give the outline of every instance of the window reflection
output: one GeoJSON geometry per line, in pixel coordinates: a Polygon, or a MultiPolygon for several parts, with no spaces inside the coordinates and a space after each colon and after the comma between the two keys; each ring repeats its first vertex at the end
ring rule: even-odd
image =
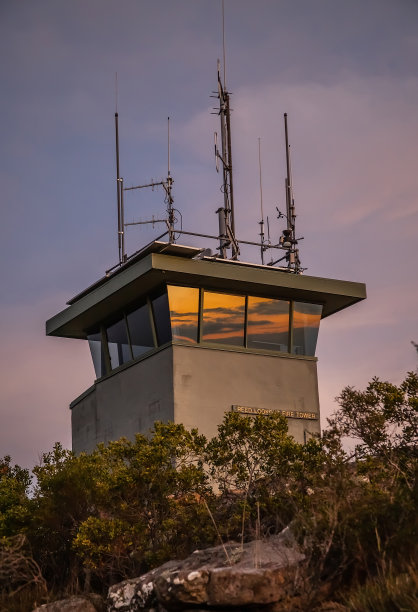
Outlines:
{"type": "MultiPolygon", "coordinates": [[[[97,379],[108,373],[107,347],[109,352],[111,370],[173,340],[195,345],[199,342],[199,314],[201,318],[201,341],[233,346],[244,347],[246,298],[242,296],[210,291],[203,291],[203,312],[200,313],[199,288],[169,285],[165,291],[142,303],[136,308],[105,329],[107,342],[103,344],[101,331],[97,328],[87,336],[97,379]]],[[[248,349],[288,352],[298,355],[314,356],[322,310],[321,305],[262,297],[247,296],[247,316],[246,345],[248,349]],[[291,335],[289,327],[291,304],[293,313],[291,335]]]]}
{"type": "Polygon", "coordinates": [[[106,371],[104,353],[104,349],[103,349],[101,332],[100,331],[86,335],[89,345],[90,349],[96,376],[98,378],[105,375],[106,371]]]}
{"type": "Polygon", "coordinates": [[[284,300],[279,300],[268,298],[264,298],[249,296],[248,301],[247,328],[247,347],[253,348],[287,352],[289,341],[289,302],[284,300]]]}
{"type": "Polygon", "coordinates": [[[133,359],[128,339],[125,318],[123,318],[107,328],[106,332],[111,366],[111,370],[133,359]]]}
{"type": "Polygon", "coordinates": [[[322,312],[322,305],[298,302],[294,302],[293,313],[293,342],[292,353],[313,356],[315,355],[319,326],[322,312]]]}
{"type": "Polygon", "coordinates": [[[203,301],[202,341],[219,343],[239,346],[243,346],[244,342],[245,302],[245,297],[239,296],[205,291],[203,301]]]}
{"type": "Polygon", "coordinates": [[[173,340],[196,344],[198,340],[198,320],[199,298],[199,289],[189,287],[167,286],[169,302],[171,323],[171,329],[173,340]]]}
{"type": "Polygon", "coordinates": [[[160,295],[156,297],[151,301],[158,344],[160,346],[169,342],[172,340],[169,312],[168,297],[166,291],[160,295]]]}
{"type": "Polygon", "coordinates": [[[132,347],[133,358],[136,358],[155,347],[151,325],[150,312],[147,302],[145,302],[137,309],[127,315],[128,328],[132,347]]]}

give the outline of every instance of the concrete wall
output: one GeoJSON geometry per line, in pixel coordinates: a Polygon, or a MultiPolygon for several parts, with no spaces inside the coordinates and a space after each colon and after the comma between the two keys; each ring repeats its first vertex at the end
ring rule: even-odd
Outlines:
{"type": "Polygon", "coordinates": [[[135,433],[149,431],[156,420],[167,421],[174,421],[173,375],[172,348],[167,348],[131,365],[96,383],[91,392],[72,404],[72,444],[74,452],[91,452],[99,442],[107,442],[124,436],[132,439],[135,433]]]}
{"type": "Polygon", "coordinates": [[[91,390],[72,404],[72,427],[73,449],[77,454],[82,451],[91,452],[97,443],[117,439],[123,436],[132,438],[136,432],[148,433],[156,420],[181,422],[188,428],[196,427],[209,438],[217,434],[217,426],[233,405],[257,408],[312,412],[318,415],[318,420],[288,419],[289,433],[302,443],[306,437],[305,432],[320,433],[316,361],[312,359],[265,355],[193,346],[172,345],[138,362],[128,365],[107,378],[97,382],[91,390]]]}
{"type": "Polygon", "coordinates": [[[182,422],[187,428],[198,427],[200,432],[211,438],[217,433],[217,426],[222,420],[225,412],[230,411],[233,405],[266,409],[276,409],[290,411],[315,412],[318,420],[288,419],[289,432],[297,441],[302,442],[312,433],[320,433],[319,408],[316,361],[311,359],[283,357],[197,347],[173,346],[174,356],[174,410],[176,422],[182,422]]]}

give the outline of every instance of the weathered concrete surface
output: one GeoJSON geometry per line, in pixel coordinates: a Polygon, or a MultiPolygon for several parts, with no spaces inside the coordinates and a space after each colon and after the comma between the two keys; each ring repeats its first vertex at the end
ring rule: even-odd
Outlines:
{"type": "Polygon", "coordinates": [[[70,598],[49,603],[36,608],[33,612],[104,612],[106,608],[104,601],[98,594],[90,594],[85,596],[75,596],[70,598]]]}
{"type": "Polygon", "coordinates": [[[217,428],[233,405],[238,405],[265,409],[315,413],[318,417],[315,421],[288,417],[289,434],[302,444],[308,436],[304,432],[320,434],[318,385],[317,378],[317,362],[311,358],[299,356],[273,355],[249,353],[196,346],[184,346],[174,345],[173,350],[174,414],[174,422],[183,423],[187,429],[195,427],[209,439],[217,435],[217,428]]]}
{"type": "Polygon", "coordinates": [[[123,436],[132,439],[137,432],[147,434],[157,420],[182,423],[189,429],[197,427],[201,433],[210,438],[217,434],[217,428],[227,413],[236,405],[272,410],[284,410],[302,414],[306,412],[317,414],[317,419],[288,418],[289,434],[302,444],[311,434],[320,434],[319,406],[316,361],[308,357],[296,356],[256,354],[216,348],[171,345],[138,361],[128,364],[112,375],[97,381],[91,389],[72,403],[72,437],[74,453],[92,452],[98,443],[118,439],[123,436]]]}
{"type": "Polygon", "coordinates": [[[107,442],[118,439],[123,436],[133,440],[136,433],[148,433],[156,421],[174,421],[174,415],[172,347],[167,348],[149,356],[138,362],[134,362],[122,370],[95,383],[89,392],[73,402],[71,411],[72,431],[72,448],[75,453],[92,452],[99,442],[107,442]]]}
{"type": "Polygon", "coordinates": [[[227,543],[226,548],[227,556],[223,547],[219,546],[195,552],[183,561],[171,561],[136,579],[125,581],[110,588],[108,596],[108,612],[134,612],[142,610],[186,610],[190,607],[225,609],[232,607],[236,609],[257,605],[264,606],[285,599],[292,590],[296,568],[304,558],[293,539],[288,528],[278,535],[263,541],[246,543],[242,549],[238,543],[227,543]]]}

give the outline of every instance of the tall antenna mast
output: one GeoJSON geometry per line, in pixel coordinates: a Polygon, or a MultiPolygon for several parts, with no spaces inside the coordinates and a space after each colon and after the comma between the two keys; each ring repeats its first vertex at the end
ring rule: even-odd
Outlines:
{"type": "Polygon", "coordinates": [[[264,244],[265,240],[264,227],[264,221],[263,202],[262,179],[261,153],[261,139],[259,136],[258,141],[258,150],[259,172],[259,176],[260,198],[261,220],[259,223],[260,227],[260,236],[261,248],[260,246],[261,254],[261,262],[264,266],[264,253],[265,249],[264,244]]]}
{"type": "Polygon", "coordinates": [[[119,264],[123,263],[126,259],[125,247],[124,222],[123,186],[123,180],[120,176],[119,149],[118,109],[118,76],[116,71],[115,76],[115,136],[116,158],[116,172],[117,194],[117,206],[118,228],[118,242],[119,264]]]}
{"type": "Polygon", "coordinates": [[[216,97],[219,99],[219,107],[218,114],[220,118],[221,128],[221,152],[219,151],[217,142],[217,133],[215,133],[215,153],[217,172],[219,169],[218,159],[222,162],[223,176],[222,191],[224,195],[224,206],[217,210],[219,225],[219,249],[221,258],[227,258],[227,250],[231,248],[231,255],[232,259],[237,260],[239,253],[238,243],[235,238],[234,202],[233,193],[232,162],[231,127],[230,122],[230,95],[226,87],[225,46],[224,7],[224,1],[222,1],[223,54],[224,61],[223,70],[223,80],[221,77],[221,69],[219,59],[217,65],[217,74],[218,88],[216,97]]]}
{"type": "Polygon", "coordinates": [[[123,194],[123,180],[120,176],[119,151],[119,141],[118,118],[118,113],[115,111],[115,134],[116,156],[116,172],[117,194],[117,205],[118,227],[118,242],[119,262],[122,263],[125,259],[125,251],[124,228],[123,194]]]}
{"type": "Polygon", "coordinates": [[[286,202],[286,214],[287,228],[283,230],[283,234],[280,239],[280,243],[287,249],[286,259],[288,263],[288,270],[299,274],[301,270],[299,256],[299,250],[297,247],[298,241],[295,234],[295,219],[296,219],[291,170],[290,148],[288,135],[287,112],[284,115],[286,153],[286,165],[287,175],[285,180],[286,202]]]}
{"type": "Polygon", "coordinates": [[[175,222],[173,205],[172,188],[173,180],[171,176],[170,169],[170,116],[167,119],[167,153],[168,163],[167,178],[165,184],[163,182],[163,187],[166,193],[167,213],[168,220],[167,223],[170,243],[174,242],[174,222],[175,222]]]}

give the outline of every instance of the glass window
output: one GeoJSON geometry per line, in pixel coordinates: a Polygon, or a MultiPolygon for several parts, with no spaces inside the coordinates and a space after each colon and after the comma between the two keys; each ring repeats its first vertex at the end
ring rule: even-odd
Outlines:
{"type": "Polygon", "coordinates": [[[313,356],[315,355],[316,346],[319,327],[322,311],[322,305],[298,302],[294,302],[293,313],[293,340],[292,353],[313,356]]]}
{"type": "Polygon", "coordinates": [[[103,350],[101,331],[93,333],[87,335],[87,340],[88,340],[95,371],[96,377],[99,378],[106,374],[106,370],[104,354],[104,348],[103,350]]]}
{"type": "Polygon", "coordinates": [[[240,346],[244,345],[245,300],[246,297],[205,291],[203,301],[202,341],[207,342],[214,342],[224,344],[240,346]]]}
{"type": "Polygon", "coordinates": [[[171,341],[172,337],[171,332],[169,310],[168,297],[166,291],[152,300],[152,307],[158,343],[159,346],[171,341]]]}
{"type": "Polygon", "coordinates": [[[247,328],[247,346],[251,348],[264,349],[276,351],[288,352],[289,336],[289,301],[249,296],[248,301],[247,328]]]}
{"type": "Polygon", "coordinates": [[[169,302],[172,334],[174,340],[195,344],[198,340],[198,320],[199,298],[199,289],[189,287],[167,286],[169,302]]]}
{"type": "Polygon", "coordinates": [[[138,308],[127,315],[127,320],[128,326],[132,349],[133,357],[136,358],[154,348],[154,342],[151,324],[150,313],[148,304],[145,302],[138,308]]]}
{"type": "Polygon", "coordinates": [[[132,356],[128,340],[126,324],[125,319],[123,318],[107,328],[106,333],[108,342],[108,346],[111,365],[111,370],[133,359],[132,356]]]}

